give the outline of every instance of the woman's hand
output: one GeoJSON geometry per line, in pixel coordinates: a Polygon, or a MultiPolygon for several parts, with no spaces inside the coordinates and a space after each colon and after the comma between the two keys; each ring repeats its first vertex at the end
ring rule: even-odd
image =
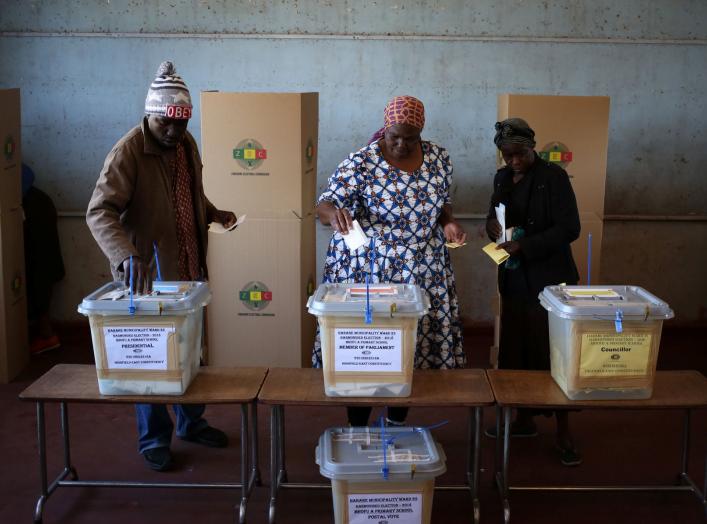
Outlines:
{"type": "Polygon", "coordinates": [[[462,244],[466,241],[466,234],[464,230],[456,220],[453,215],[452,206],[449,204],[444,204],[442,208],[441,213],[438,220],[438,224],[442,225],[446,241],[462,244]]]}
{"type": "Polygon", "coordinates": [[[495,249],[503,249],[511,256],[519,254],[521,251],[521,244],[517,241],[508,241],[498,245],[495,249]]]}
{"type": "MultiPolygon", "coordinates": [[[[133,288],[133,293],[140,294],[149,294],[152,290],[152,278],[151,271],[139,257],[133,255],[132,260],[133,288]]],[[[128,288],[130,285],[130,275],[131,271],[130,266],[130,258],[126,258],[122,264],[122,269],[124,276],[124,283],[128,288]]]]}
{"type": "Polygon", "coordinates": [[[352,218],[348,210],[336,208],[331,202],[322,202],[317,207],[317,213],[322,224],[327,225],[331,225],[334,230],[344,235],[348,234],[349,230],[353,227],[352,218]]]}
{"type": "Polygon", "coordinates": [[[496,218],[488,218],[486,222],[486,230],[487,234],[491,239],[495,241],[501,236],[502,230],[501,226],[499,222],[496,218]]]}
{"type": "Polygon", "coordinates": [[[229,229],[231,227],[236,223],[237,219],[236,215],[232,211],[216,210],[213,217],[214,221],[220,223],[225,229],[229,229]]]}
{"type": "Polygon", "coordinates": [[[467,236],[464,230],[459,223],[455,220],[451,220],[444,225],[443,228],[446,240],[449,242],[454,242],[458,244],[463,244],[466,240],[467,236]]]}

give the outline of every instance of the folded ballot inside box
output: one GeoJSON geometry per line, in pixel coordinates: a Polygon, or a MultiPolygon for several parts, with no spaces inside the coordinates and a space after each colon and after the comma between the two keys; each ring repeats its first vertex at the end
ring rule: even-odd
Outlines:
{"type": "Polygon", "coordinates": [[[89,318],[99,389],[103,395],[182,395],[200,368],[203,319],[203,307],[210,301],[211,295],[207,282],[154,282],[152,293],[143,295],[131,295],[129,288],[120,282],[110,282],[86,297],[78,307],[78,311],[89,318]]]}

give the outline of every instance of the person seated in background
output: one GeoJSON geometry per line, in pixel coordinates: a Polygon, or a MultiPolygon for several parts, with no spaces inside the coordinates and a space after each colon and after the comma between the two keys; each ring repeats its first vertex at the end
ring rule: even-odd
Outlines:
{"type": "Polygon", "coordinates": [[[29,331],[30,353],[34,355],[60,347],[60,340],[53,328],[50,318],[50,308],[53,286],[65,277],[65,269],[61,251],[57,226],[57,211],[51,198],[44,192],[34,186],[35,174],[29,166],[22,163],[22,203],[24,214],[24,245],[29,331]]]}
{"type": "MultiPolygon", "coordinates": [[[[190,93],[171,62],[162,62],[148,91],[143,121],[120,139],[107,156],[87,209],[87,224],[98,244],[108,259],[114,278],[130,282],[131,259],[134,288],[137,293],[150,293],[156,270],[156,259],[152,244],[157,245],[162,278],[174,281],[193,281],[206,279],[207,224],[215,221],[228,228],[237,223],[234,213],[217,209],[205,196],[202,183],[202,164],[196,142],[187,129],[192,110],[190,93]]],[[[172,466],[170,443],[174,426],[164,404],[137,404],[138,448],[149,468],[162,472],[172,466]]],[[[223,431],[209,426],[203,416],[205,405],[174,405],[178,438],[211,447],[225,447],[229,440],[223,431]]]]}
{"type": "MultiPolygon", "coordinates": [[[[333,228],[323,273],[323,283],[363,283],[373,256],[371,283],[386,282],[416,284],[428,295],[431,305],[430,311],[419,320],[414,367],[438,369],[464,367],[466,360],[462,345],[462,332],[454,276],[445,242],[465,243],[466,234],[453,215],[449,191],[452,180],[452,165],[447,151],[436,144],[422,139],[421,135],[425,122],[424,106],[420,100],[410,96],[397,96],[390,101],[384,111],[384,127],[377,132],[366,146],[353,153],[339,165],[329,179],[327,188],[320,197],[316,209],[320,222],[333,228]],[[373,246],[349,251],[343,237],[350,231],[354,218],[358,221],[364,233],[374,241],[373,246]]],[[[348,422],[353,426],[367,426],[371,407],[348,407],[348,422]]],[[[403,425],[407,414],[407,408],[389,408],[388,425],[403,425]]],[[[320,334],[317,330],[312,359],[314,367],[322,367],[320,334]]]]}
{"type": "MultiPolygon", "coordinates": [[[[519,118],[511,118],[495,124],[494,143],[500,151],[506,165],[495,174],[492,198],[486,222],[486,230],[490,239],[496,241],[503,233],[495,214],[495,207],[504,203],[506,228],[512,228],[511,238],[499,244],[496,249],[505,249],[511,257],[499,266],[498,283],[501,300],[501,324],[498,368],[505,369],[550,370],[549,332],[547,311],[540,304],[538,296],[547,285],[577,284],[579,277],[569,244],[580,236],[580,223],[576,199],[567,173],[560,166],[542,160],[535,151],[534,132],[525,121],[519,118]]],[[[572,466],[580,464],[582,459],[576,448],[569,429],[568,410],[556,410],[557,427],[556,442],[562,464],[572,466]]],[[[531,437],[537,435],[537,428],[532,416],[538,413],[528,409],[519,409],[510,429],[512,437],[531,437]]],[[[485,435],[496,438],[496,427],[487,430],[485,435]]]]}

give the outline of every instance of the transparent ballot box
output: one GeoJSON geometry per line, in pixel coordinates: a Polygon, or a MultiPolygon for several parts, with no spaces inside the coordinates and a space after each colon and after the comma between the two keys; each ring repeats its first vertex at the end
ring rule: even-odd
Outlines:
{"type": "Polygon", "coordinates": [[[99,389],[102,394],[113,395],[182,395],[199,370],[201,353],[204,306],[210,301],[211,293],[206,282],[154,282],[152,294],[131,296],[129,288],[120,282],[110,282],[86,297],[78,307],[78,311],[89,318],[99,389]]]}
{"type": "Polygon", "coordinates": [[[675,316],[667,304],[638,286],[617,285],[612,286],[547,286],[539,296],[541,305],[548,311],[550,342],[551,375],[569,399],[638,399],[651,398],[663,322],[675,316]]]}
{"type": "Polygon", "coordinates": [[[365,284],[322,284],[308,302],[308,311],[317,316],[320,330],[325,393],[329,396],[344,396],[361,397],[366,396],[389,397],[410,396],[411,390],[418,321],[429,309],[429,300],[419,287],[411,284],[376,284],[367,288],[365,284]]]}
{"type": "Polygon", "coordinates": [[[335,524],[359,524],[373,522],[405,522],[427,524],[431,523],[431,517],[435,478],[446,471],[446,459],[442,448],[434,441],[428,429],[408,427],[383,428],[373,427],[330,428],[321,435],[316,452],[316,462],[320,467],[320,473],[331,480],[335,524]]]}

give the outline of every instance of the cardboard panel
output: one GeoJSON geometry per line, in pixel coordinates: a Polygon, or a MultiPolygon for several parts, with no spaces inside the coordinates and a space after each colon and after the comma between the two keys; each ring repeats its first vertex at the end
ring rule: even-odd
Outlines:
{"type": "Polygon", "coordinates": [[[0,212],[0,277],[1,281],[0,292],[0,383],[6,383],[13,379],[27,364],[29,357],[27,334],[27,313],[23,234],[23,214],[21,208],[12,211],[0,212]]]}
{"type": "Polygon", "coordinates": [[[220,366],[261,366],[298,367],[309,362],[314,338],[315,318],[307,312],[305,305],[308,297],[314,288],[315,271],[314,256],[314,219],[253,219],[249,219],[232,233],[210,235],[208,256],[209,282],[213,295],[208,311],[208,364],[220,366]]]}
{"type": "Polygon", "coordinates": [[[499,120],[511,117],[519,117],[525,119],[536,133],[536,150],[539,154],[559,163],[569,174],[577,199],[579,211],[594,213],[603,217],[608,141],[609,111],[610,99],[606,97],[520,95],[504,94],[498,96],[498,116],[499,120]]]}
{"type": "Polygon", "coordinates": [[[20,90],[16,89],[0,89],[0,141],[1,150],[0,157],[0,212],[6,211],[18,208],[21,204],[21,123],[20,90]]]}
{"type": "Polygon", "coordinates": [[[316,159],[318,132],[318,93],[312,93],[234,93],[202,92],[201,97],[201,129],[205,192],[218,208],[233,210],[237,215],[245,214],[253,218],[286,218],[301,217],[311,214],[314,206],[317,168],[316,159]]]}

